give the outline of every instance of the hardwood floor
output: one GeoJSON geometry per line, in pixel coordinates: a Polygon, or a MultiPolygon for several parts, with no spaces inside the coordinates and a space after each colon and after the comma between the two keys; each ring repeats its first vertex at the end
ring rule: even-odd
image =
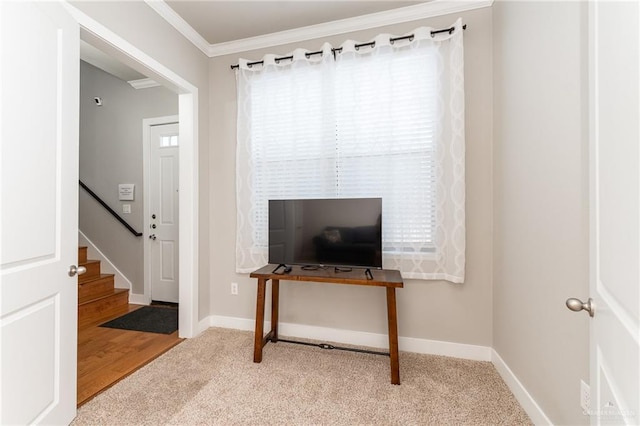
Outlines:
{"type": "MultiPolygon", "coordinates": [[[[99,327],[97,323],[84,325],[78,329],[78,386],[77,405],[81,405],[120,380],[151,361],[182,341],[177,331],[169,335],[99,327]]],[[[137,305],[129,305],[129,313],[143,306],[137,305]]],[[[115,314],[114,319],[122,314],[115,314]]],[[[103,319],[100,323],[107,321],[103,319]]]]}

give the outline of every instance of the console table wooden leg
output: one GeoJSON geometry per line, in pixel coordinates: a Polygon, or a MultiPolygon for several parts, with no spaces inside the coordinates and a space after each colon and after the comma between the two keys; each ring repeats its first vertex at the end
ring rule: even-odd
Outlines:
{"type": "Polygon", "coordinates": [[[258,278],[256,310],[256,319],[254,341],[254,362],[259,364],[262,360],[262,356],[264,327],[265,296],[266,282],[267,280],[263,278],[258,278]]]}
{"type": "Polygon", "coordinates": [[[275,343],[278,341],[278,326],[279,304],[279,280],[273,279],[272,282],[272,287],[271,310],[271,341],[275,343]]]}
{"type": "Polygon", "coordinates": [[[399,364],[398,347],[397,316],[395,289],[394,287],[386,287],[387,299],[388,325],[389,345],[390,361],[391,379],[391,383],[398,385],[400,384],[399,364]]]}

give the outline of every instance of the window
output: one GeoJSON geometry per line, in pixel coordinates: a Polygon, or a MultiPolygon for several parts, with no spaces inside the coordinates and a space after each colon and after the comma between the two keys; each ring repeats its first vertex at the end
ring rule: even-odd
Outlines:
{"type": "Polygon", "coordinates": [[[421,54],[411,51],[397,52],[389,51],[366,57],[341,57],[337,65],[336,92],[337,129],[336,133],[338,157],[336,167],[336,178],[340,192],[336,196],[382,196],[384,217],[383,226],[383,249],[386,254],[434,252],[435,226],[435,163],[436,147],[434,139],[439,115],[437,98],[433,96],[437,89],[437,58],[426,49],[421,54]]]}
{"type": "MultiPolygon", "coordinates": [[[[261,71],[239,70],[239,96],[237,178],[238,182],[238,272],[244,272],[264,265],[268,246],[267,223],[268,199],[375,197],[383,197],[383,246],[385,267],[400,269],[406,278],[431,278],[462,282],[465,263],[453,274],[446,271],[448,236],[461,230],[449,226],[448,197],[451,189],[460,191],[459,180],[449,179],[464,161],[464,153],[454,161],[442,161],[453,150],[441,140],[449,139],[453,125],[448,123],[451,98],[442,94],[452,85],[441,75],[448,69],[451,55],[442,51],[441,42],[429,38],[399,46],[390,46],[388,35],[382,35],[374,48],[367,47],[360,51],[345,45],[335,60],[326,46],[321,58],[307,59],[306,55],[286,66],[265,64],[261,71]]],[[[462,168],[462,212],[453,213],[462,217],[462,249],[464,257],[464,175],[462,168]]]]}
{"type": "Polygon", "coordinates": [[[178,136],[176,135],[165,135],[160,137],[160,147],[162,148],[173,147],[177,147],[178,145],[178,136]]]}

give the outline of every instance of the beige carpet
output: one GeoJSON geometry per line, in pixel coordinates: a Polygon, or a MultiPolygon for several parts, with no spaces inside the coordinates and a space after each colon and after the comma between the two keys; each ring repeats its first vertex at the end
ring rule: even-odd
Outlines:
{"type": "Polygon", "coordinates": [[[529,419],[490,363],[400,352],[401,386],[390,385],[389,357],[331,350],[285,343],[269,343],[264,349],[262,364],[253,364],[253,333],[217,328],[211,328],[199,337],[185,341],[151,363],[82,406],[73,425],[206,425],[426,425],[531,425],[529,419]]]}

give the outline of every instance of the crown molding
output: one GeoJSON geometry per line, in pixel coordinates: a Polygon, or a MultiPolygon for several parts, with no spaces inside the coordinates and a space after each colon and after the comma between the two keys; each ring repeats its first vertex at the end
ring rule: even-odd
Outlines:
{"type": "Polygon", "coordinates": [[[210,44],[179,15],[162,0],[144,0],[148,5],[210,58],[257,49],[297,42],[383,26],[412,21],[473,10],[492,6],[494,0],[433,0],[429,2],[340,20],[237,40],[214,44],[210,44]]]}
{"type": "Polygon", "coordinates": [[[210,44],[176,12],[163,0],[144,0],[146,4],[150,7],[170,24],[206,55],[209,56],[210,44]]]}
{"type": "Polygon", "coordinates": [[[335,21],[284,31],[222,43],[209,45],[208,56],[213,57],[291,43],[367,29],[428,18],[478,9],[491,6],[494,0],[434,0],[430,2],[336,21],[335,21]]]}
{"type": "Polygon", "coordinates": [[[161,86],[160,84],[153,80],[149,78],[143,78],[145,79],[131,80],[126,82],[131,85],[134,89],[143,89],[161,86]]]}

